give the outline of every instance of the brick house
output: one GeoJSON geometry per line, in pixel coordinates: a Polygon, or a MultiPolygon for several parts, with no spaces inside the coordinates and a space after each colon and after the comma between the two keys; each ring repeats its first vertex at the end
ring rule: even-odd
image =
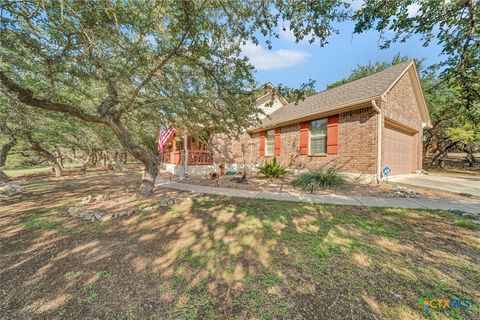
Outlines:
{"type": "Polygon", "coordinates": [[[213,153],[211,170],[222,161],[227,167],[241,170],[243,166],[253,168],[274,157],[283,165],[294,171],[327,166],[333,166],[350,175],[370,181],[381,178],[383,168],[387,166],[391,169],[391,175],[415,173],[422,169],[422,154],[423,128],[430,126],[430,120],[418,74],[414,61],[408,61],[388,68],[382,71],[337,87],[312,95],[297,103],[287,103],[283,97],[275,96],[272,103],[266,104],[267,96],[262,96],[256,101],[266,114],[258,126],[249,129],[237,139],[231,139],[221,135],[212,136],[213,153]]]}

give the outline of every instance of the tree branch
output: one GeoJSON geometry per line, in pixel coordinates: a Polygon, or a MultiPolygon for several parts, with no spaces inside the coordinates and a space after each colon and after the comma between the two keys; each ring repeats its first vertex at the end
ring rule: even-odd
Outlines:
{"type": "MultiPolygon", "coordinates": [[[[190,24],[189,19],[189,12],[188,8],[185,8],[185,12],[186,19],[185,20],[187,28],[176,47],[162,59],[162,61],[151,69],[148,73],[144,80],[136,87],[128,104],[120,113],[122,113],[126,111],[130,111],[138,96],[143,87],[149,83],[157,71],[164,67],[168,62],[178,51],[181,47],[185,41],[190,31],[191,22],[190,24]]],[[[186,7],[189,3],[185,0],[184,5],[186,7]]]]}
{"type": "Polygon", "coordinates": [[[84,112],[81,110],[69,104],[52,102],[52,101],[45,99],[35,98],[31,90],[20,86],[11,79],[2,71],[0,71],[0,82],[11,92],[17,95],[18,99],[23,103],[30,106],[47,110],[55,111],[65,113],[87,122],[107,124],[107,120],[102,119],[84,112]]]}

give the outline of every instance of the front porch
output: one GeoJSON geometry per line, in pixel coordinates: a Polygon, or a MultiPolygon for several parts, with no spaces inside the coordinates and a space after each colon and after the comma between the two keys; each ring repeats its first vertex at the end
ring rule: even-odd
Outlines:
{"type": "Polygon", "coordinates": [[[185,159],[189,158],[188,159],[187,165],[213,165],[213,154],[209,150],[201,149],[192,149],[190,150],[183,150],[167,151],[162,154],[161,161],[162,163],[169,164],[181,165],[185,164],[185,159]]]}
{"type": "Polygon", "coordinates": [[[192,175],[200,175],[212,173],[218,170],[218,166],[214,165],[213,157],[213,153],[207,148],[205,144],[200,142],[190,135],[181,135],[175,132],[169,142],[165,144],[163,152],[160,155],[160,160],[162,168],[168,172],[177,176],[192,175]]]}

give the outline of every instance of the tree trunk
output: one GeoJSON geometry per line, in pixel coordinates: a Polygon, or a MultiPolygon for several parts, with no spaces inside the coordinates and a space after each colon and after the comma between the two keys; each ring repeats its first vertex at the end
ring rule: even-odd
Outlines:
{"type": "Polygon", "coordinates": [[[64,169],[63,156],[62,156],[60,148],[57,146],[56,145],[57,156],[59,164],[60,165],[62,169],[64,169]]]}
{"type": "Polygon", "coordinates": [[[463,149],[466,154],[466,158],[469,167],[474,167],[476,164],[477,160],[475,157],[475,149],[470,147],[467,145],[465,145],[463,149]]]}
{"type": "Polygon", "coordinates": [[[107,166],[107,150],[105,149],[103,149],[102,154],[102,165],[105,169],[107,166]]]}
{"type": "MultiPolygon", "coordinates": [[[[445,166],[444,158],[448,155],[448,151],[458,144],[458,141],[455,141],[445,147],[444,144],[443,144],[441,149],[437,149],[438,151],[438,153],[433,157],[432,161],[432,165],[436,165],[440,167],[440,168],[444,168],[445,166]]],[[[440,147],[441,146],[437,147],[440,148],[440,147]]]]}
{"type": "Polygon", "coordinates": [[[86,170],[91,160],[91,150],[88,150],[87,148],[86,153],[87,155],[83,162],[81,171],[84,175],[86,172],[86,170]]]}
{"type": "Polygon", "coordinates": [[[112,119],[108,124],[113,131],[116,135],[122,145],[134,158],[141,162],[144,166],[144,172],[142,178],[142,182],[138,190],[141,195],[147,197],[152,195],[154,186],[155,180],[158,174],[158,166],[157,159],[152,152],[137,145],[133,142],[128,133],[121,123],[119,119],[112,119]]]}
{"type": "Polygon", "coordinates": [[[17,144],[17,142],[15,138],[12,138],[8,143],[4,144],[0,150],[0,167],[2,167],[5,165],[8,154],[13,147],[17,144]]]}
{"type": "MultiPolygon", "coordinates": [[[[15,146],[17,142],[15,138],[12,138],[8,143],[4,144],[0,150],[0,168],[4,166],[6,162],[9,151],[15,146]]],[[[0,171],[0,182],[7,182],[10,180],[6,174],[1,170],[0,171]]]]}
{"type": "Polygon", "coordinates": [[[32,137],[27,137],[29,144],[30,148],[51,163],[53,166],[54,171],[57,178],[62,177],[63,173],[63,170],[60,164],[55,156],[47,150],[43,148],[40,144],[32,139],[32,137]]]}
{"type": "MultiPolygon", "coordinates": [[[[16,94],[18,98],[21,102],[36,108],[64,113],[87,122],[101,124],[109,127],[115,134],[124,148],[137,160],[143,163],[145,167],[141,185],[138,192],[144,196],[150,196],[153,192],[154,182],[158,172],[157,157],[150,151],[135,144],[132,140],[127,131],[120,122],[121,113],[119,114],[117,109],[114,108],[119,102],[115,86],[110,83],[108,87],[108,95],[99,107],[98,110],[100,117],[89,114],[74,106],[66,103],[59,103],[51,101],[47,99],[40,99],[34,96],[32,91],[21,86],[7,76],[6,73],[0,70],[0,80],[9,91],[16,94]]],[[[164,66],[173,55],[162,61],[157,70],[164,66]]],[[[148,79],[142,82],[147,83],[153,76],[153,72],[148,79]]],[[[139,91],[136,91],[137,96],[139,91]]],[[[187,34],[185,33],[184,39],[187,34]]]]}
{"type": "Polygon", "coordinates": [[[1,170],[0,171],[0,183],[7,182],[11,181],[10,180],[8,176],[1,170]]]}

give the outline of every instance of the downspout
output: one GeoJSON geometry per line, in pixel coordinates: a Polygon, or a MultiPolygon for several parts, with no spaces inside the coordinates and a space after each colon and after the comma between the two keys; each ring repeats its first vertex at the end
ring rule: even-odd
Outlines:
{"type": "Polygon", "coordinates": [[[382,169],[381,167],[382,161],[382,114],[381,109],[377,104],[375,100],[371,101],[373,108],[377,114],[377,160],[376,179],[377,183],[380,183],[382,176],[382,169]]]}

